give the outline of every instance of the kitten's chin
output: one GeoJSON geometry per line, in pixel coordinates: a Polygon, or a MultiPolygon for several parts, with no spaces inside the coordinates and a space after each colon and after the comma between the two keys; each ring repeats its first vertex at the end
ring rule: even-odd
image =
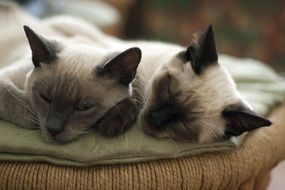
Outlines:
{"type": "Polygon", "coordinates": [[[73,136],[62,133],[58,135],[54,136],[49,135],[51,134],[46,133],[42,133],[42,135],[45,141],[49,143],[56,144],[66,144],[77,140],[78,138],[79,140],[80,135],[73,136]]]}
{"type": "Polygon", "coordinates": [[[61,144],[66,144],[74,141],[80,137],[72,138],[65,138],[57,137],[53,137],[52,140],[54,143],[61,144]]]}
{"type": "Polygon", "coordinates": [[[140,123],[144,132],[149,135],[154,137],[161,138],[168,138],[177,141],[184,142],[188,142],[192,141],[192,140],[185,138],[179,137],[181,136],[177,134],[173,132],[174,131],[170,129],[176,126],[174,125],[176,124],[170,124],[172,125],[166,124],[165,124],[162,126],[156,126],[149,124],[146,120],[142,119],[141,119],[140,123]]]}
{"type": "Polygon", "coordinates": [[[182,129],[179,122],[170,124],[166,124],[163,126],[158,127],[150,124],[144,119],[141,118],[140,123],[144,132],[149,135],[154,137],[161,138],[169,138],[173,140],[185,143],[195,143],[202,144],[220,142],[226,140],[225,137],[219,137],[217,136],[219,135],[206,132],[202,132],[202,131],[194,133],[194,132],[189,130],[188,128],[186,131],[186,127],[183,127],[183,131],[182,129]]]}
{"type": "Polygon", "coordinates": [[[165,132],[167,131],[164,131],[156,127],[149,124],[144,118],[145,117],[138,117],[140,118],[139,122],[142,127],[143,131],[147,134],[151,136],[161,138],[168,137],[167,133],[165,132]]]}

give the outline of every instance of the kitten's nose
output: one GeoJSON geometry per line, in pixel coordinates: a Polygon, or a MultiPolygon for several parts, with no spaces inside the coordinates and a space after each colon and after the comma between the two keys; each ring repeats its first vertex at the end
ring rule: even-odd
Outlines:
{"type": "Polygon", "coordinates": [[[50,135],[54,137],[55,136],[64,131],[64,127],[61,121],[58,121],[58,119],[50,119],[47,123],[46,127],[48,132],[50,133],[50,135]]]}
{"type": "Polygon", "coordinates": [[[55,136],[62,132],[64,130],[61,128],[47,127],[48,132],[53,136],[55,136]]]}
{"type": "Polygon", "coordinates": [[[165,114],[165,112],[154,111],[153,113],[152,111],[148,118],[148,122],[153,125],[155,126],[159,126],[163,124],[164,123],[166,123],[168,119],[167,114],[165,114]]]}
{"type": "Polygon", "coordinates": [[[167,104],[160,106],[158,109],[154,110],[150,113],[148,118],[147,119],[148,122],[152,125],[157,127],[169,122],[173,122],[177,121],[178,118],[180,114],[178,110],[175,105],[170,105],[167,104]]]}

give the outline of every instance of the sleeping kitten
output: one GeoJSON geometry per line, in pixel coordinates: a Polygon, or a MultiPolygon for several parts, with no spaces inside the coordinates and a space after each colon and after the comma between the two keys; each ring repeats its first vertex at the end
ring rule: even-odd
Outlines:
{"type": "MultiPolygon", "coordinates": [[[[50,40],[43,37],[35,33],[31,28],[24,26],[25,33],[28,41],[24,42],[21,35],[14,33],[15,29],[19,23],[14,24],[22,18],[16,16],[8,17],[10,12],[15,10],[0,4],[0,8],[8,12],[4,16],[14,22],[6,25],[8,31],[2,28],[1,33],[6,35],[7,39],[0,39],[1,48],[5,45],[22,48],[22,54],[17,60],[8,65],[5,63],[0,71],[0,118],[26,128],[35,128],[40,127],[43,137],[48,140],[54,140],[60,142],[67,142],[72,140],[82,134],[88,132],[90,126],[97,122],[106,113],[121,101],[132,94],[131,82],[135,77],[137,68],[141,58],[141,52],[139,48],[130,48],[124,51],[109,51],[89,45],[83,44],[75,38],[69,40],[58,37],[58,41],[50,40]],[[8,29],[13,29],[10,33],[8,29]]],[[[123,132],[121,128],[117,133],[123,132]]],[[[6,59],[1,57],[1,62],[6,59]]],[[[6,54],[12,57],[13,54],[6,54]]],[[[31,22],[28,18],[26,21],[31,22]]],[[[0,20],[1,23],[6,21],[0,20]]],[[[53,31],[53,35],[57,34],[53,31]]],[[[11,47],[10,51],[14,51],[11,47]]]]}
{"type": "Polygon", "coordinates": [[[136,70],[141,58],[141,51],[137,48],[130,48],[123,51],[107,51],[100,48],[96,48],[93,43],[88,43],[88,39],[83,36],[73,37],[66,36],[46,25],[42,22],[28,15],[13,3],[4,1],[0,3],[0,24],[5,27],[0,30],[0,44],[2,48],[0,52],[0,118],[7,120],[26,128],[34,128],[40,125],[43,135],[47,139],[53,139],[57,141],[64,142],[69,141],[83,133],[92,130],[90,128],[98,125],[99,131],[102,135],[112,137],[120,134],[126,130],[132,125],[128,124],[135,121],[138,113],[134,104],[129,97],[132,93],[132,88],[130,83],[136,75],[136,70]],[[128,109],[123,111],[128,115],[129,121],[121,125],[115,126],[116,125],[108,126],[102,115],[106,114],[109,117],[123,108],[122,104],[128,105],[128,109]],[[22,32],[21,27],[22,23],[27,23],[48,36],[59,40],[60,41],[49,40],[38,35],[27,26],[24,27],[26,35],[22,32]],[[32,51],[32,61],[30,58],[30,48],[32,51]]]}
{"type": "Polygon", "coordinates": [[[145,104],[142,110],[140,119],[143,129],[149,134],[159,137],[170,137],[176,140],[196,142],[202,143],[218,141],[242,134],[243,132],[250,131],[257,128],[271,125],[271,122],[253,112],[250,107],[239,94],[233,81],[224,67],[218,63],[218,59],[212,26],[209,26],[207,30],[202,34],[196,36],[190,45],[184,50],[178,51],[176,55],[162,64],[160,68],[155,72],[155,75],[145,90],[146,98],[145,104]]]}
{"type": "MultiPolygon", "coordinates": [[[[86,36],[97,44],[109,49],[120,49],[132,46],[139,46],[144,54],[138,69],[138,73],[133,85],[135,90],[134,95],[137,101],[142,103],[137,105],[137,109],[142,109],[140,113],[140,123],[145,132],[156,137],[170,137],[176,140],[204,143],[217,141],[226,139],[232,136],[237,136],[245,132],[261,127],[271,125],[271,122],[253,112],[249,105],[245,102],[238,92],[234,83],[224,67],[218,63],[218,58],[213,31],[211,25],[202,35],[196,35],[194,39],[187,48],[171,44],[155,42],[131,42],[123,41],[108,36],[102,33],[96,28],[72,18],[66,19],[55,18],[47,22],[59,30],[63,24],[64,30],[71,36],[82,35],[86,36]],[[84,29],[83,31],[67,30],[75,27],[84,29]]],[[[119,117],[121,121],[128,120],[128,115],[119,117]]]]}

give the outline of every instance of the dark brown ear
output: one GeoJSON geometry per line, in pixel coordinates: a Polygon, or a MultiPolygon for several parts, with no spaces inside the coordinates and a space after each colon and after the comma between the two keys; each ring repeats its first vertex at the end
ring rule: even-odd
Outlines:
{"type": "Polygon", "coordinates": [[[27,38],[29,42],[30,47],[32,52],[32,60],[35,67],[40,67],[40,63],[49,63],[54,60],[56,59],[56,45],[50,41],[46,39],[41,36],[36,34],[32,29],[27,26],[24,25],[23,27],[27,38]]]}
{"type": "Polygon", "coordinates": [[[139,48],[135,47],[127,50],[119,54],[111,60],[101,67],[96,69],[96,72],[98,76],[105,76],[116,79],[117,80],[122,84],[124,85],[128,85],[135,77],[137,70],[137,68],[141,60],[141,51],[139,48]]]}
{"type": "Polygon", "coordinates": [[[273,123],[272,122],[261,116],[260,116],[248,108],[244,106],[230,106],[224,110],[222,114],[227,119],[228,123],[226,131],[225,130],[226,135],[231,136],[237,136],[243,133],[244,132],[253,130],[262,127],[269,126],[273,123]]]}
{"type": "Polygon", "coordinates": [[[214,35],[212,27],[212,25],[210,25],[205,32],[198,36],[198,39],[195,39],[186,50],[185,57],[186,61],[190,61],[193,69],[197,74],[200,74],[203,70],[205,68],[209,65],[214,64],[217,62],[218,58],[215,42],[214,35]]]}

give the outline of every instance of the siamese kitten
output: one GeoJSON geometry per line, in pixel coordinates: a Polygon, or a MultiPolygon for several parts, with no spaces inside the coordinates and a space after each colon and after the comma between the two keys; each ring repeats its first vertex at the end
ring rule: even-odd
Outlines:
{"type": "MultiPolygon", "coordinates": [[[[57,41],[48,39],[35,33],[30,27],[24,25],[24,29],[27,39],[26,44],[29,44],[30,48],[22,44],[18,34],[15,39],[10,35],[6,42],[4,38],[0,42],[2,48],[4,44],[15,43],[15,47],[22,47],[23,56],[18,58],[18,60],[10,64],[5,64],[0,70],[0,118],[26,128],[36,128],[40,127],[43,137],[48,140],[53,140],[59,142],[67,142],[72,140],[80,135],[90,131],[89,127],[100,120],[103,115],[109,111],[116,105],[132,94],[132,89],[130,84],[135,77],[137,68],[141,58],[141,49],[133,47],[123,51],[111,51],[100,48],[93,45],[83,44],[79,41],[73,39],[69,40],[61,38],[57,41]],[[20,42],[17,46],[16,42],[20,42]]],[[[121,133],[124,129],[121,128],[117,133],[121,133]]],[[[5,33],[5,29],[2,29],[1,33],[5,33]]]]}
{"type": "MultiPolygon", "coordinates": [[[[260,127],[272,125],[270,121],[256,114],[239,94],[233,81],[224,67],[218,63],[218,59],[212,26],[209,26],[205,32],[199,35],[196,35],[190,45],[186,48],[177,45],[155,42],[132,42],[122,41],[108,36],[102,33],[97,28],[87,27],[88,24],[83,23],[84,32],[80,31],[68,30],[70,35],[83,35],[87,36],[96,43],[108,49],[116,49],[125,48],[131,46],[137,46],[143,51],[143,56],[138,69],[137,77],[133,83],[134,89],[134,98],[141,104],[137,104],[137,109],[141,109],[140,114],[139,121],[144,131],[149,134],[158,137],[169,137],[176,140],[203,143],[218,141],[226,139],[260,127]]],[[[67,28],[78,27],[83,24],[75,20],[70,19],[66,22],[57,18],[48,22],[56,28],[60,29],[63,23],[65,23],[65,32],[68,32],[67,28]]],[[[125,115],[121,120],[128,120],[128,115],[125,115]]],[[[107,116],[105,120],[109,120],[107,116]]]]}
{"type": "MultiPolygon", "coordinates": [[[[2,48],[0,55],[0,118],[26,128],[40,128],[45,139],[52,139],[59,142],[67,142],[79,136],[80,134],[89,132],[93,126],[100,122],[100,126],[104,126],[104,120],[100,120],[105,113],[110,118],[113,112],[120,112],[129,113],[130,117],[135,121],[138,114],[130,109],[125,110],[124,105],[130,108],[135,107],[131,103],[128,98],[133,92],[131,82],[136,74],[137,67],[141,58],[141,51],[137,48],[125,48],[129,50],[115,51],[110,51],[97,47],[83,36],[67,36],[58,31],[54,30],[46,24],[28,15],[19,8],[12,2],[0,2],[0,24],[6,27],[0,30],[0,34],[6,38],[0,38],[0,44],[2,48]],[[21,28],[23,23],[31,25],[35,28],[51,38],[56,40],[49,40],[37,34],[28,27],[24,26],[26,38],[21,28]]],[[[107,125],[104,130],[113,136],[118,135],[127,130],[130,125],[130,118],[125,124],[110,130],[107,125]]]]}
{"type": "Polygon", "coordinates": [[[233,81],[224,67],[218,63],[218,59],[212,26],[209,26],[207,30],[203,33],[194,37],[194,39],[188,47],[177,52],[178,53],[166,62],[162,63],[159,69],[155,71],[155,74],[145,89],[146,102],[141,112],[140,121],[144,130],[149,134],[159,137],[170,137],[176,140],[196,142],[200,143],[213,142],[226,139],[233,136],[237,136],[243,133],[257,128],[271,125],[270,121],[256,114],[239,94],[233,81]]]}

